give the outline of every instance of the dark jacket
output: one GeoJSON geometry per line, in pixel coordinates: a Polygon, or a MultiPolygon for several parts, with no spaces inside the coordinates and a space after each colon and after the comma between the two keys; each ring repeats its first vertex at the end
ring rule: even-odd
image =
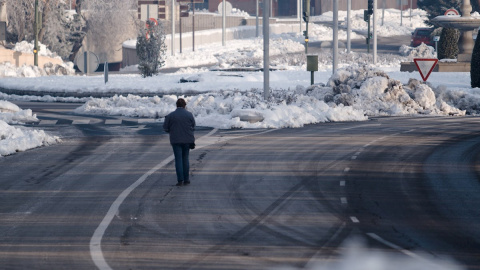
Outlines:
{"type": "Polygon", "coordinates": [[[185,143],[194,143],[195,141],[194,135],[195,121],[193,114],[184,108],[178,107],[175,111],[169,114],[165,117],[165,121],[163,125],[163,129],[170,134],[170,144],[185,143]]]}

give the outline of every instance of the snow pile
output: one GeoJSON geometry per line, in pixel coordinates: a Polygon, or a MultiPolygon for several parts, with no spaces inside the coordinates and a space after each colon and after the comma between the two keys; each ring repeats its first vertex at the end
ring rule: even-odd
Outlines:
{"type": "MultiPolygon", "coordinates": [[[[18,52],[27,53],[33,54],[34,44],[34,40],[29,43],[26,41],[22,41],[20,42],[15,44],[13,50],[18,52]]],[[[39,48],[38,53],[39,56],[44,56],[57,59],[62,59],[55,53],[50,51],[44,44],[40,43],[38,43],[39,48]]]]}
{"type": "MultiPolygon", "coordinates": [[[[343,249],[344,251],[338,259],[330,262],[314,264],[312,267],[307,267],[307,269],[314,270],[348,270],[352,269],[361,270],[413,270],[424,269],[447,270],[465,270],[465,268],[461,266],[451,259],[439,257],[434,257],[425,253],[419,253],[419,255],[414,257],[405,256],[404,254],[399,255],[399,253],[387,252],[377,250],[369,249],[364,241],[360,241],[356,240],[349,240],[343,249]]],[[[294,270],[298,268],[283,267],[282,270],[294,270]]]]}
{"type": "Polygon", "coordinates": [[[319,99],[331,104],[341,104],[345,106],[351,106],[356,110],[363,110],[366,115],[371,116],[387,116],[410,115],[424,114],[433,115],[465,115],[466,111],[454,107],[442,99],[445,95],[441,90],[432,88],[426,84],[415,79],[411,79],[408,86],[404,86],[400,81],[392,79],[383,71],[366,66],[362,66],[358,68],[350,67],[337,71],[330,79],[326,87],[314,87],[310,92],[319,99]]]}
{"type": "MultiPolygon", "coordinates": [[[[324,102],[313,97],[296,93],[305,92],[305,88],[299,87],[298,91],[283,90],[273,92],[271,101],[266,102],[263,98],[263,91],[254,88],[251,92],[231,91],[223,91],[186,97],[188,110],[195,114],[197,125],[219,128],[269,128],[300,127],[306,124],[333,121],[360,121],[367,120],[362,111],[341,105],[330,107],[324,102]],[[264,121],[252,123],[241,121],[242,116],[253,116],[259,117],[264,121]]],[[[175,109],[175,103],[178,97],[174,95],[165,96],[161,98],[157,97],[141,97],[129,94],[127,97],[119,96],[103,99],[92,99],[76,109],[76,113],[91,114],[119,115],[145,117],[162,118],[175,109]]]]}
{"type": "Polygon", "coordinates": [[[32,110],[22,110],[16,105],[6,101],[0,100],[0,157],[12,154],[18,152],[42,146],[47,146],[61,141],[57,136],[51,136],[47,134],[42,130],[37,130],[25,128],[17,128],[8,124],[15,124],[25,122],[38,121],[36,115],[32,115],[32,110]]]}
{"type": "Polygon", "coordinates": [[[5,64],[0,64],[0,77],[37,77],[55,75],[74,75],[75,73],[74,67],[72,62],[64,63],[60,65],[56,64],[49,63],[45,64],[43,69],[36,66],[24,65],[20,67],[17,67],[8,62],[4,63],[5,64]]]}
{"type": "Polygon", "coordinates": [[[251,16],[246,12],[240,9],[234,8],[232,8],[230,15],[235,16],[239,16],[247,18],[251,16]]]}
{"type": "Polygon", "coordinates": [[[407,57],[409,61],[413,61],[414,58],[436,58],[435,52],[434,48],[423,43],[417,47],[411,47],[406,45],[402,45],[399,50],[399,53],[403,56],[407,57]]]}
{"type": "MultiPolygon", "coordinates": [[[[378,16],[377,23],[377,32],[378,36],[385,37],[403,35],[410,35],[415,28],[422,27],[429,27],[424,23],[427,18],[427,12],[423,10],[417,9],[412,10],[412,17],[405,18],[401,19],[401,12],[397,9],[385,9],[384,21],[382,23],[382,10],[378,8],[377,15],[378,16]]],[[[363,20],[363,10],[352,10],[351,21],[351,26],[353,31],[362,32],[366,32],[366,27],[367,23],[363,20]]],[[[333,12],[327,12],[319,16],[314,16],[310,18],[311,22],[332,21],[333,19],[333,12]]],[[[341,26],[346,29],[347,11],[339,11],[339,17],[341,21],[341,26]]],[[[403,16],[405,17],[410,15],[410,10],[406,11],[403,11],[403,16]]]]}
{"type": "Polygon", "coordinates": [[[0,120],[10,123],[16,124],[26,122],[34,122],[38,121],[36,115],[33,115],[31,110],[30,109],[24,110],[21,109],[16,105],[10,102],[2,100],[0,100],[0,120]]]}
{"type": "MultiPolygon", "coordinates": [[[[467,111],[473,114],[479,113],[480,89],[476,93],[448,90],[444,87],[433,88],[427,84],[411,78],[408,85],[403,85],[400,81],[392,79],[383,71],[365,65],[358,67],[349,67],[341,69],[332,76],[326,85],[316,85],[306,88],[299,86],[295,89],[276,90],[271,92],[271,98],[268,102],[263,99],[263,91],[259,89],[253,89],[249,91],[221,90],[215,92],[186,97],[188,108],[196,117],[198,125],[219,128],[292,128],[301,127],[307,124],[335,121],[365,121],[370,116],[431,115],[465,115],[467,111]],[[256,122],[241,121],[252,117],[261,120],[256,122]]],[[[116,96],[112,98],[91,99],[82,106],[76,109],[76,113],[89,114],[118,115],[140,117],[162,118],[175,109],[175,102],[178,97],[174,95],[159,97],[142,97],[134,95],[116,96]]]]}

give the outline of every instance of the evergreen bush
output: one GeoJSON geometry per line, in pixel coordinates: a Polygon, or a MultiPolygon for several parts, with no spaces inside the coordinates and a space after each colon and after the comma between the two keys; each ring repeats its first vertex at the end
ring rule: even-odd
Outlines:
{"type": "Polygon", "coordinates": [[[146,29],[142,28],[137,38],[136,51],[137,55],[139,59],[139,64],[138,68],[143,78],[150,77],[158,73],[159,68],[160,68],[164,65],[165,61],[164,61],[166,53],[165,35],[163,29],[163,27],[161,23],[158,24],[150,20],[146,22],[147,26],[146,29]]]}
{"type": "Polygon", "coordinates": [[[438,46],[437,58],[440,59],[456,59],[459,51],[458,46],[459,35],[459,31],[457,29],[449,28],[443,28],[438,46]]]}
{"type": "Polygon", "coordinates": [[[477,40],[476,38],[475,44],[472,55],[471,64],[470,77],[471,75],[471,87],[473,88],[480,87],[480,36],[477,36],[477,40]]]}

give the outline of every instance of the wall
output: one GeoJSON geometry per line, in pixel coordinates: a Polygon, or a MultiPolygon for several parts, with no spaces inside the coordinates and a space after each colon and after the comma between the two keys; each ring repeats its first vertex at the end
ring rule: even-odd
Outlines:
{"type": "MultiPolygon", "coordinates": [[[[217,43],[222,44],[222,29],[212,29],[214,30],[195,31],[195,47],[204,44],[217,43]]],[[[240,26],[226,29],[226,40],[242,39],[254,37],[256,36],[256,26],[240,26]]],[[[278,34],[299,31],[299,24],[275,24],[275,20],[272,18],[270,28],[270,34],[278,34]]],[[[124,45],[122,50],[123,58],[122,67],[138,64],[138,59],[136,55],[136,49],[132,46],[126,46],[124,45]]],[[[182,50],[192,50],[192,33],[190,32],[182,35],[182,50]]],[[[166,35],[167,55],[171,55],[171,35],[166,35]]],[[[178,54],[180,40],[179,38],[179,34],[176,34],[175,39],[175,45],[176,51],[178,54]]],[[[262,27],[260,24],[259,30],[259,34],[262,35],[262,27]]]]}
{"type": "MultiPolygon", "coordinates": [[[[315,2],[315,14],[319,15],[326,12],[333,10],[333,4],[332,0],[312,0],[312,6],[315,2]]],[[[383,8],[384,3],[386,8],[391,8],[400,9],[400,6],[398,4],[398,0],[377,0],[377,5],[379,9],[383,8]]],[[[352,10],[367,9],[368,0],[351,0],[352,6],[352,10]]],[[[347,10],[347,0],[338,0],[339,10],[347,10]]],[[[406,5],[402,8],[406,9],[410,8],[410,2],[412,1],[412,5],[414,9],[417,8],[417,4],[418,0],[412,0],[408,0],[408,5],[406,5]]]]}
{"type": "MultiPolygon", "coordinates": [[[[23,53],[10,50],[0,47],[0,64],[2,63],[9,62],[14,65],[18,67],[25,65],[34,65],[34,55],[29,53],[23,53]]],[[[43,68],[46,63],[61,64],[64,62],[60,59],[56,59],[42,56],[38,56],[38,66],[43,68]]]]}

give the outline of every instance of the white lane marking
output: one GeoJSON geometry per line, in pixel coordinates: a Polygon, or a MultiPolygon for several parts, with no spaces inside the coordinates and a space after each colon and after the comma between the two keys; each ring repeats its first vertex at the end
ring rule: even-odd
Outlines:
{"type": "Polygon", "coordinates": [[[105,124],[110,125],[110,124],[113,125],[118,125],[122,124],[122,120],[120,119],[107,119],[106,121],[105,119],[105,124]]]}
{"type": "Polygon", "coordinates": [[[349,172],[350,170],[349,166],[348,168],[347,166],[344,170],[344,172],[349,172]]]}
{"type": "Polygon", "coordinates": [[[360,155],[361,151],[359,151],[355,153],[356,156],[360,155]]]}
{"type": "Polygon", "coordinates": [[[357,155],[356,157],[355,155],[350,158],[353,160],[357,159],[357,155]]]}
{"type": "Polygon", "coordinates": [[[88,124],[90,123],[90,119],[77,119],[72,122],[73,125],[82,124],[88,124]]]}
{"type": "MultiPolygon", "coordinates": [[[[118,211],[119,207],[132,191],[141,184],[152,174],[174,160],[174,155],[171,155],[151,169],[121,193],[110,207],[107,213],[95,231],[90,241],[90,254],[93,261],[99,270],[112,270],[112,269],[105,260],[101,246],[103,235],[118,211]]],[[[219,130],[214,128],[212,131],[198,139],[198,143],[195,149],[196,150],[220,141],[217,139],[211,140],[210,136],[219,130]]],[[[225,140],[236,139],[254,135],[258,135],[274,131],[274,129],[258,133],[224,139],[225,140]]]]}
{"type": "Polygon", "coordinates": [[[382,238],[374,233],[367,233],[368,236],[383,244],[399,251],[409,256],[418,259],[423,259],[421,260],[425,259],[412,252],[402,248],[401,247],[386,240],[382,238]]]}
{"type": "Polygon", "coordinates": [[[345,186],[346,185],[346,181],[340,181],[340,186],[345,186]]]}
{"type": "Polygon", "coordinates": [[[39,125],[55,125],[57,124],[58,120],[41,120],[39,123],[39,125]]]}
{"type": "Polygon", "coordinates": [[[353,223],[359,223],[360,222],[355,216],[351,216],[350,219],[351,219],[353,223]]]}
{"type": "Polygon", "coordinates": [[[147,123],[155,123],[156,120],[154,119],[149,118],[145,119],[138,119],[137,122],[138,124],[147,123]]]}
{"type": "Polygon", "coordinates": [[[343,204],[347,204],[347,198],[343,197],[341,199],[341,203],[343,204]]]}

